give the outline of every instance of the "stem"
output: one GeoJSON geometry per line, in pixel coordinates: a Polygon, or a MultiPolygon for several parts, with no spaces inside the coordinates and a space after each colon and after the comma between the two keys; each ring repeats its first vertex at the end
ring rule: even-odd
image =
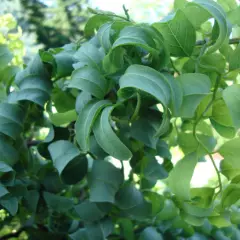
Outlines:
{"type": "Polygon", "coordinates": [[[141,97],[139,93],[137,91],[137,104],[134,112],[132,116],[130,121],[132,122],[133,121],[137,119],[141,105],[141,97]]]}
{"type": "Polygon", "coordinates": [[[170,60],[172,67],[177,74],[180,75],[181,74],[177,68],[175,66],[172,59],[170,57],[170,60]]]}
{"type": "Polygon", "coordinates": [[[128,11],[130,10],[126,9],[126,8],[124,4],[123,5],[123,9],[125,14],[128,21],[130,21],[130,17],[128,11]]]}
{"type": "MultiPolygon", "coordinates": [[[[229,39],[229,44],[238,44],[240,42],[240,38],[231,38],[233,39],[229,39]]],[[[202,45],[206,44],[207,40],[203,39],[205,40],[201,40],[197,41],[195,45],[199,46],[202,45]]],[[[213,45],[213,42],[212,43],[213,45]]]]}
{"type": "Polygon", "coordinates": [[[209,152],[207,148],[201,142],[198,137],[196,133],[196,129],[198,124],[204,116],[205,112],[206,113],[213,103],[216,97],[216,94],[220,83],[221,77],[221,75],[219,74],[216,80],[216,81],[213,93],[212,99],[207,106],[200,116],[197,119],[193,127],[193,135],[196,140],[201,147],[207,152],[207,154],[210,158],[217,175],[219,184],[219,191],[216,195],[221,192],[222,192],[222,185],[221,178],[219,170],[218,170],[214,160],[212,156],[211,152],[209,152]]]}
{"type": "Polygon", "coordinates": [[[211,43],[212,42],[210,42],[205,41],[205,43],[201,49],[199,56],[197,58],[195,65],[195,71],[196,73],[199,72],[199,68],[200,60],[207,48],[211,43]]]}

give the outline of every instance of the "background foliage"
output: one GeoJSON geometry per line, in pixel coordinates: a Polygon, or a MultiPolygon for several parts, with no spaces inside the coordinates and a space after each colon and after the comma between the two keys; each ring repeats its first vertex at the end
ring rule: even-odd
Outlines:
{"type": "Polygon", "coordinates": [[[235,1],[196,0],[190,3],[182,0],[175,0],[174,11],[161,21],[150,24],[134,23],[126,10],[124,17],[108,12],[90,10],[93,15],[87,22],[84,29],[84,38],[64,46],[40,51],[24,69],[20,70],[16,65],[21,65],[23,46],[19,38],[21,31],[12,36],[9,30],[14,29],[16,24],[10,15],[3,16],[3,33],[0,47],[1,75],[0,130],[0,194],[2,239],[17,237],[24,239],[114,239],[240,239],[239,186],[240,173],[239,156],[239,96],[240,92],[239,81],[240,64],[239,55],[239,7],[235,1]],[[216,171],[217,181],[210,185],[192,189],[190,182],[196,165],[207,160],[211,161],[216,171]],[[170,150],[179,146],[184,157],[174,164],[170,150]],[[214,161],[219,153],[223,158],[219,168],[214,161]],[[16,231],[7,233],[4,227],[12,225],[16,231]]]}

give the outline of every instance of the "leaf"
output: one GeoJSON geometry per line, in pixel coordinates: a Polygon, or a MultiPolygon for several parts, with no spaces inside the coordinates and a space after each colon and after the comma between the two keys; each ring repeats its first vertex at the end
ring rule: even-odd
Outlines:
{"type": "Polygon", "coordinates": [[[48,149],[52,158],[54,167],[58,170],[59,175],[64,179],[65,179],[66,183],[76,183],[77,179],[78,181],[82,180],[87,173],[87,159],[83,156],[80,155],[80,152],[76,146],[70,142],[65,140],[61,140],[51,143],[48,147],[48,149]],[[72,180],[69,174],[72,172],[72,180]],[[69,181],[68,176],[69,175],[70,179],[69,181]],[[75,167],[78,166],[77,168],[75,167]]]}
{"type": "Polygon", "coordinates": [[[157,232],[156,228],[152,227],[148,227],[146,228],[141,232],[139,240],[163,240],[163,239],[162,235],[158,232],[157,232]]]}
{"type": "Polygon", "coordinates": [[[222,195],[221,204],[223,209],[227,208],[236,203],[240,198],[240,188],[239,184],[229,184],[224,190],[222,195]]]}
{"type": "Polygon", "coordinates": [[[0,161],[0,180],[1,184],[5,185],[10,186],[13,184],[15,178],[15,174],[16,174],[14,170],[8,165],[4,162],[0,161]]]}
{"type": "MultiPolygon", "coordinates": [[[[164,40],[161,34],[152,27],[145,24],[138,24],[140,25],[128,26],[123,28],[113,44],[112,48],[110,52],[105,58],[114,58],[110,55],[114,55],[117,56],[117,53],[114,52],[117,51],[122,55],[123,51],[119,50],[120,47],[135,46],[148,51],[152,58],[151,63],[156,68],[160,68],[166,65],[169,61],[169,53],[165,45],[164,40]]],[[[114,61],[118,68],[122,63],[116,64],[117,60],[114,61]]]]}
{"type": "Polygon", "coordinates": [[[108,90],[108,83],[106,79],[104,77],[97,69],[90,67],[87,66],[74,70],[72,74],[71,81],[68,87],[71,88],[75,88],[88,92],[97,98],[101,99],[104,97],[108,90]]]}
{"type": "Polygon", "coordinates": [[[106,15],[102,15],[99,14],[95,15],[88,20],[86,24],[84,29],[84,33],[86,37],[90,37],[90,36],[94,35],[94,31],[97,29],[106,22],[111,21],[112,19],[112,17],[106,15]]]}
{"type": "Polygon", "coordinates": [[[208,53],[212,53],[219,49],[228,37],[228,29],[226,15],[224,11],[219,4],[218,4],[212,0],[194,0],[192,4],[196,4],[200,6],[207,11],[214,17],[218,24],[219,31],[218,36],[215,43],[208,49],[208,53]]]}
{"type": "Polygon", "coordinates": [[[56,68],[55,70],[56,74],[56,78],[59,78],[69,76],[73,70],[73,55],[74,51],[68,51],[64,50],[54,55],[53,56],[56,63],[56,68]]]}
{"type": "Polygon", "coordinates": [[[73,208],[73,202],[72,200],[68,198],[63,196],[59,196],[48,192],[43,192],[43,194],[44,200],[45,200],[48,207],[49,208],[57,212],[66,212],[73,208]]]}
{"type": "Polygon", "coordinates": [[[111,40],[111,30],[112,22],[108,22],[106,23],[101,26],[100,27],[97,33],[97,37],[100,43],[100,44],[103,48],[106,54],[109,51],[112,45],[111,40]]]}
{"type": "Polygon", "coordinates": [[[186,118],[191,118],[193,117],[196,110],[201,101],[206,95],[210,93],[211,84],[210,80],[207,75],[196,73],[185,73],[187,74],[183,74],[175,79],[180,82],[182,88],[183,94],[183,101],[180,112],[180,116],[186,118]]]}
{"type": "Polygon", "coordinates": [[[115,51],[111,51],[104,57],[103,62],[103,68],[107,73],[111,74],[116,72],[124,67],[124,55],[126,54],[126,50],[124,48],[120,47],[117,48],[113,50],[115,51]]]}
{"type": "Polygon", "coordinates": [[[134,232],[133,225],[132,221],[126,218],[120,218],[118,222],[119,222],[120,228],[124,238],[129,240],[133,240],[135,239],[134,236],[134,232]]]}
{"type": "Polygon", "coordinates": [[[59,126],[71,123],[71,122],[76,121],[77,117],[77,114],[74,108],[73,110],[65,111],[67,112],[57,113],[50,113],[49,111],[48,115],[49,113],[49,118],[52,124],[56,126],[59,126]]]}
{"type": "Polygon", "coordinates": [[[75,64],[79,67],[78,68],[85,66],[87,66],[98,69],[100,70],[101,68],[102,61],[104,57],[104,53],[100,51],[97,47],[92,44],[88,43],[85,43],[81,45],[81,46],[78,50],[74,55],[74,57],[78,62],[75,64]]]}
{"type": "Polygon", "coordinates": [[[236,85],[238,84],[230,86],[223,90],[223,98],[230,112],[230,114],[232,118],[233,124],[236,129],[239,129],[240,127],[240,111],[239,107],[240,101],[240,85],[236,85]]]}
{"type": "MultiPolygon", "coordinates": [[[[238,45],[234,51],[232,53],[229,58],[229,70],[232,71],[236,69],[240,69],[240,44],[238,44],[238,45]]],[[[239,8],[240,10],[240,7],[239,8]]]]}
{"type": "Polygon", "coordinates": [[[160,101],[164,106],[168,106],[170,102],[170,97],[171,95],[169,86],[167,80],[162,74],[151,68],[146,66],[136,65],[131,65],[126,71],[124,75],[122,75],[119,81],[120,89],[117,95],[125,97],[129,97],[133,94],[134,90],[134,89],[138,89],[150,94],[160,101]]]}
{"type": "Polygon", "coordinates": [[[198,153],[194,152],[187,155],[181,160],[177,163],[171,172],[170,172],[168,180],[168,184],[172,191],[176,196],[178,198],[182,200],[190,200],[190,183],[193,173],[193,172],[198,160],[197,154],[198,153]],[[181,178],[178,177],[181,175],[181,178]]]}
{"type": "Polygon", "coordinates": [[[183,94],[181,86],[179,81],[176,80],[172,75],[165,73],[164,72],[164,76],[168,79],[169,87],[170,85],[171,95],[171,99],[170,108],[172,111],[173,116],[179,116],[180,112],[180,109],[182,104],[183,98],[183,94]]]}
{"type": "Polygon", "coordinates": [[[24,70],[17,73],[15,80],[15,83],[18,85],[23,84],[21,83],[25,80],[23,79],[26,78],[33,76],[37,78],[40,78],[42,82],[48,82],[49,80],[49,74],[46,68],[45,67],[44,63],[43,63],[39,54],[36,54],[34,58],[32,60],[24,70]]]}
{"type": "Polygon", "coordinates": [[[113,49],[120,46],[129,45],[138,46],[143,48],[151,52],[156,51],[157,47],[155,42],[153,38],[146,29],[140,25],[136,25],[132,26],[128,26],[123,29],[120,33],[118,37],[113,44],[113,49]]]}
{"type": "Polygon", "coordinates": [[[204,73],[207,72],[216,72],[220,74],[221,74],[225,71],[226,61],[223,55],[218,53],[214,53],[210,54],[206,54],[201,57],[199,63],[200,72],[204,73]]]}
{"type": "Polygon", "coordinates": [[[15,91],[10,94],[9,99],[8,97],[9,101],[10,102],[14,103],[18,101],[25,100],[31,101],[43,107],[46,102],[50,97],[52,87],[50,81],[44,79],[36,75],[30,75],[25,77],[24,77],[21,82],[18,82],[19,90],[20,91],[15,91]]]}
{"type": "Polygon", "coordinates": [[[174,0],[174,10],[185,8],[183,7],[186,5],[187,1],[185,0],[174,0]]]}
{"type": "Polygon", "coordinates": [[[69,237],[73,240],[90,240],[87,234],[87,232],[85,228],[79,228],[77,231],[69,235],[69,237]]]}
{"type": "Polygon", "coordinates": [[[90,199],[90,201],[95,202],[107,202],[114,203],[114,201],[115,195],[123,181],[123,176],[120,169],[118,169],[108,162],[100,160],[95,160],[93,163],[92,170],[89,176],[90,199]]]}
{"type": "Polygon", "coordinates": [[[153,181],[158,181],[156,180],[164,179],[168,177],[168,173],[162,165],[158,163],[158,162],[154,156],[149,155],[147,158],[147,161],[144,167],[143,173],[145,178],[148,180],[153,181]]]}
{"type": "Polygon", "coordinates": [[[0,48],[0,70],[4,69],[12,59],[13,57],[12,53],[9,50],[7,46],[8,45],[2,45],[1,43],[0,48]]]}
{"type": "Polygon", "coordinates": [[[72,95],[72,94],[66,91],[64,91],[60,88],[54,88],[51,95],[51,98],[54,103],[54,107],[56,108],[57,112],[58,112],[62,113],[71,110],[69,109],[74,109],[75,105],[75,99],[72,95]]]}
{"type": "Polygon", "coordinates": [[[167,220],[174,219],[178,214],[179,216],[179,210],[171,199],[165,199],[163,209],[158,213],[156,217],[157,217],[157,219],[162,221],[163,220],[167,220]]]}
{"type": "Polygon", "coordinates": [[[97,119],[93,127],[94,137],[95,135],[96,140],[102,149],[106,152],[111,156],[117,159],[122,160],[127,160],[131,159],[132,155],[130,151],[120,140],[112,129],[112,128],[109,122],[109,118],[111,113],[113,109],[113,107],[109,106],[104,109],[101,114],[97,119]]]}
{"type": "Polygon", "coordinates": [[[0,132],[14,139],[16,139],[20,134],[23,129],[23,122],[25,114],[20,106],[16,104],[6,103],[1,103],[0,106],[0,132]]]}
{"type": "Polygon", "coordinates": [[[239,152],[240,137],[233,139],[229,141],[228,141],[221,146],[219,150],[219,153],[224,157],[224,161],[225,161],[229,164],[236,170],[240,171],[240,165],[239,158],[240,150],[239,152]]]}
{"type": "Polygon", "coordinates": [[[76,99],[75,105],[75,109],[78,114],[79,114],[80,110],[81,112],[82,110],[87,103],[92,99],[91,94],[90,94],[87,92],[81,91],[83,92],[80,92],[76,99]]]}
{"type": "Polygon", "coordinates": [[[141,118],[137,120],[132,123],[130,131],[131,137],[137,140],[142,142],[147,146],[152,148],[155,149],[159,138],[155,137],[156,130],[153,123],[148,119],[143,117],[141,118]]]}
{"type": "Polygon", "coordinates": [[[213,198],[215,193],[215,189],[213,188],[207,187],[204,187],[200,188],[191,188],[190,191],[191,195],[191,199],[194,200],[195,204],[199,207],[204,208],[209,208],[212,203],[213,198]]]}
{"type": "Polygon", "coordinates": [[[79,216],[83,221],[97,221],[103,218],[107,213],[106,209],[100,206],[104,204],[101,203],[101,204],[94,203],[87,200],[75,206],[75,210],[79,216]]]}
{"type": "Polygon", "coordinates": [[[238,8],[235,8],[227,13],[227,16],[230,21],[233,25],[237,25],[240,26],[239,13],[240,15],[240,6],[236,7],[238,8]]]}
{"type": "Polygon", "coordinates": [[[111,220],[109,219],[105,219],[101,221],[96,223],[91,223],[85,224],[86,229],[89,237],[89,239],[94,240],[104,240],[113,232],[114,226],[111,220]]]}
{"type": "Polygon", "coordinates": [[[0,137],[0,151],[1,161],[5,162],[7,165],[12,166],[18,161],[18,153],[16,149],[6,142],[6,141],[7,140],[2,137],[0,137]]]}
{"type": "Polygon", "coordinates": [[[6,209],[12,216],[16,215],[16,214],[18,210],[18,201],[16,197],[12,197],[9,195],[7,195],[3,197],[0,200],[0,205],[6,209]]]}
{"type": "Polygon", "coordinates": [[[164,141],[160,139],[159,140],[156,147],[157,152],[157,156],[158,155],[163,158],[171,159],[171,153],[170,153],[168,144],[164,141]]]}
{"type": "Polygon", "coordinates": [[[77,120],[75,126],[76,135],[76,139],[81,149],[85,152],[89,151],[89,139],[92,128],[96,120],[102,109],[106,106],[111,104],[111,102],[106,100],[96,101],[98,100],[93,100],[89,102],[88,102],[80,112],[77,120]]]}
{"type": "Polygon", "coordinates": [[[178,57],[191,56],[194,48],[195,46],[196,39],[196,35],[195,30],[193,26],[186,16],[183,11],[179,10],[178,9],[175,15],[171,20],[164,22],[154,23],[153,26],[154,27],[162,34],[165,40],[168,45],[170,51],[170,55],[178,57]]]}
{"type": "Polygon", "coordinates": [[[137,189],[135,187],[133,184],[125,184],[118,192],[116,196],[116,205],[121,209],[122,209],[126,210],[134,207],[142,203],[143,199],[142,193],[137,189]]]}
{"type": "Polygon", "coordinates": [[[9,86],[12,82],[12,81],[17,73],[18,71],[19,73],[20,68],[16,66],[8,66],[6,67],[2,70],[0,70],[1,72],[1,79],[0,81],[4,83],[5,85],[9,86]]]}
{"type": "Polygon", "coordinates": [[[64,169],[62,172],[61,178],[64,183],[69,184],[75,184],[82,180],[85,176],[87,174],[88,168],[88,161],[85,155],[80,155],[72,160],[64,169]]]}
{"type": "Polygon", "coordinates": [[[0,185],[0,198],[4,196],[10,192],[4,187],[5,186],[0,185]]]}
{"type": "Polygon", "coordinates": [[[213,210],[213,208],[205,208],[201,207],[188,203],[184,203],[183,206],[183,210],[188,214],[192,216],[198,217],[201,218],[210,216],[213,210]]]}
{"type": "Polygon", "coordinates": [[[40,195],[38,191],[34,190],[31,190],[27,191],[27,193],[25,197],[26,201],[26,205],[28,209],[29,210],[33,213],[35,213],[37,209],[37,206],[39,201],[40,195]]]}

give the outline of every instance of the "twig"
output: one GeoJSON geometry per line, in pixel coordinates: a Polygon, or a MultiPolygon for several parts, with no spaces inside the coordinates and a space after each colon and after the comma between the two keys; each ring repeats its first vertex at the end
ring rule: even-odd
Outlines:
{"type": "Polygon", "coordinates": [[[180,75],[181,75],[181,74],[177,68],[175,66],[172,59],[170,57],[170,60],[172,67],[177,74],[180,75]]]}
{"type": "MultiPolygon", "coordinates": [[[[236,44],[240,43],[240,38],[231,38],[233,39],[229,39],[229,44],[236,44]]],[[[197,41],[195,45],[200,46],[206,44],[207,40],[205,39],[203,40],[201,40],[197,41]]],[[[214,43],[213,41],[212,44],[214,43]]]]}
{"type": "Polygon", "coordinates": [[[141,97],[139,93],[137,91],[137,104],[134,112],[132,116],[130,121],[132,122],[133,121],[137,119],[141,105],[141,97]]]}
{"type": "Polygon", "coordinates": [[[123,9],[125,14],[128,21],[130,21],[130,17],[128,11],[130,10],[126,9],[126,8],[124,4],[123,5],[123,9]]]}
{"type": "Polygon", "coordinates": [[[218,169],[212,156],[211,152],[209,152],[207,148],[206,148],[204,144],[202,144],[198,137],[196,133],[196,129],[198,124],[204,116],[205,112],[206,113],[213,103],[216,97],[216,94],[220,83],[221,77],[221,75],[219,74],[216,81],[213,93],[212,99],[207,106],[200,116],[199,116],[194,125],[193,130],[193,135],[196,140],[201,147],[207,152],[207,154],[210,158],[217,175],[219,184],[219,191],[216,195],[222,192],[222,185],[220,173],[218,169]]]}

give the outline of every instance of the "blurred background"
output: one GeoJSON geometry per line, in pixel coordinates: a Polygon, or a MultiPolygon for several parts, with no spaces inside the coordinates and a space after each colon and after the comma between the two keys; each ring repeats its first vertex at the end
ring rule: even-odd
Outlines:
{"type": "Polygon", "coordinates": [[[123,7],[124,3],[132,19],[136,21],[147,22],[152,22],[160,20],[162,16],[166,15],[172,7],[173,0],[162,1],[150,0],[119,0],[115,1],[109,0],[0,0],[0,15],[8,13],[12,14],[21,28],[23,34],[21,38],[23,41],[26,49],[25,60],[28,60],[38,49],[43,48],[59,47],[72,41],[78,40],[83,34],[83,28],[90,14],[87,8],[89,7],[114,12],[118,14],[124,14],[123,7]]]}

